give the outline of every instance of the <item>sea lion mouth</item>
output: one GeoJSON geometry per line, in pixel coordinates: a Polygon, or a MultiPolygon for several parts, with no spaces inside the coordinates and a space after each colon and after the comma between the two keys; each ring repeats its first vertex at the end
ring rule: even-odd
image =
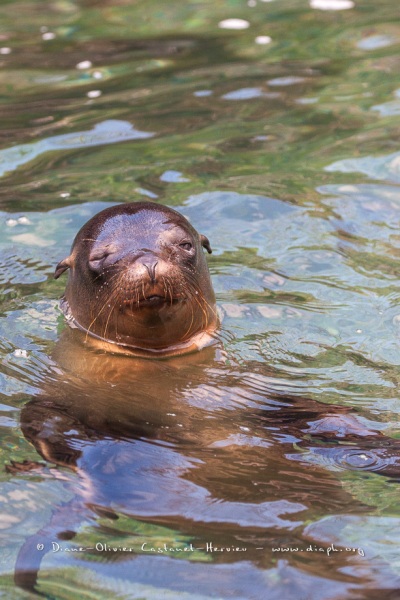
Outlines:
{"type": "Polygon", "coordinates": [[[171,300],[166,298],[166,297],[155,294],[147,297],[145,297],[139,300],[139,306],[159,306],[171,300]]]}
{"type": "Polygon", "coordinates": [[[125,307],[135,310],[139,308],[149,308],[153,307],[155,308],[160,307],[164,305],[174,305],[178,303],[181,299],[157,294],[151,294],[148,296],[143,296],[136,299],[126,300],[123,303],[125,307]]]}

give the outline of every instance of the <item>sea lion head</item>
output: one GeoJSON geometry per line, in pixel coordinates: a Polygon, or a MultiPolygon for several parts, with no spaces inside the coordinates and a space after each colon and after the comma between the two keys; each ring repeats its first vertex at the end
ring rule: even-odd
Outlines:
{"type": "Polygon", "coordinates": [[[210,243],[206,237],[199,234],[181,214],[169,208],[150,202],[139,202],[119,205],[103,210],[87,222],[78,233],[72,245],[71,254],[57,265],[54,277],[58,277],[69,268],[68,284],[61,305],[71,325],[84,330],[88,335],[132,352],[174,354],[184,348],[200,347],[218,326],[214,294],[204,254],[203,247],[211,254],[210,243]]]}

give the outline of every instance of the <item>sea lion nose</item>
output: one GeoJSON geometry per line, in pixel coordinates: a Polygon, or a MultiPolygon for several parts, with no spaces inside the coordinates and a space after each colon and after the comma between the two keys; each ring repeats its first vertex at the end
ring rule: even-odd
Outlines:
{"type": "Polygon", "coordinates": [[[151,257],[142,257],[141,262],[148,272],[149,273],[150,279],[153,284],[156,283],[156,267],[158,263],[158,262],[155,258],[151,257]]]}

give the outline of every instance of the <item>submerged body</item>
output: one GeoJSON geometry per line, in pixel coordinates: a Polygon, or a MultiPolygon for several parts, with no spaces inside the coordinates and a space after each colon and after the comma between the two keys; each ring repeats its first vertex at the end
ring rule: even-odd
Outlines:
{"type": "MultiPolygon", "coordinates": [[[[20,549],[15,568],[15,584],[30,591],[42,590],[45,597],[49,555],[55,542],[71,541],[71,547],[92,547],[94,542],[128,545],[130,539],[134,551],[120,559],[126,561],[125,573],[132,572],[139,557],[149,570],[157,571],[160,562],[153,563],[151,554],[142,549],[142,542],[152,540],[153,525],[163,525],[163,535],[176,540],[185,539],[196,547],[245,545],[247,564],[262,567],[276,559],[271,548],[286,544],[293,526],[310,521],[315,510],[324,515],[335,515],[353,506],[354,501],[336,471],[346,469],[372,471],[398,478],[400,471],[400,452],[398,441],[386,438],[380,432],[367,429],[348,408],[322,404],[309,398],[291,397],[270,391],[268,366],[248,360],[242,368],[231,368],[217,358],[218,352],[212,346],[201,352],[168,360],[144,360],[135,357],[94,351],[86,346],[77,330],[65,329],[53,353],[54,366],[42,393],[25,404],[21,412],[21,430],[47,464],[57,465],[61,470],[32,464],[12,465],[17,473],[32,470],[32,477],[58,477],[66,474],[65,467],[74,472],[65,479],[67,503],[56,501],[51,517],[39,531],[28,537],[20,549]],[[149,531],[148,538],[137,537],[138,531],[149,531]]],[[[95,549],[85,554],[57,553],[59,567],[87,568],[90,557],[107,562],[107,568],[119,567],[116,558],[95,549]]],[[[214,561],[240,565],[244,555],[208,555],[214,561]]],[[[335,555],[341,569],[349,567],[344,552],[335,555]]],[[[300,532],[299,542],[306,548],[310,541],[300,532]]],[[[367,508],[360,499],[358,506],[360,511],[367,508]]]]}
{"type": "Polygon", "coordinates": [[[61,306],[70,324],[86,332],[92,342],[108,350],[147,356],[171,356],[199,349],[213,342],[212,335],[218,324],[215,297],[202,247],[212,251],[208,239],[197,232],[181,214],[169,208],[150,202],[139,202],[119,205],[103,210],[85,224],[76,236],[69,256],[57,265],[55,279],[69,268],[69,278],[61,306]]]}

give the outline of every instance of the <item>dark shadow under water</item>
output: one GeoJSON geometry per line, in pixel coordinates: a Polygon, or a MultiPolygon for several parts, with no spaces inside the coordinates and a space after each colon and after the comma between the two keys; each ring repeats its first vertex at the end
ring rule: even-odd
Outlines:
{"type": "MultiPolygon", "coordinates": [[[[218,356],[218,349],[209,348],[200,353],[167,360],[146,360],[91,351],[84,346],[81,332],[66,330],[53,354],[59,370],[49,379],[42,394],[28,402],[22,410],[21,425],[24,434],[46,461],[75,470],[78,479],[65,484],[73,493],[73,500],[55,508],[50,523],[26,541],[19,553],[15,571],[15,584],[31,591],[35,589],[43,553],[36,551],[39,542],[49,549],[54,541],[71,540],[80,526],[105,516],[111,518],[108,534],[112,533],[112,523],[122,514],[147,523],[165,526],[191,539],[195,547],[206,548],[210,541],[217,547],[246,548],[245,552],[215,552],[212,557],[215,564],[245,560],[264,568],[271,565],[272,546],[282,544],[294,537],[301,541],[301,533],[294,533],[308,518],[342,513],[361,512],[367,508],[357,502],[343,489],[338,475],[324,466],[377,472],[395,478],[400,477],[400,445],[377,432],[368,430],[346,408],[324,405],[309,399],[272,394],[268,386],[269,367],[256,362],[228,367],[218,356]],[[309,458],[318,456],[321,464],[309,458]]],[[[318,574],[329,577],[331,566],[319,564],[318,574]]],[[[336,557],[339,567],[346,564],[345,557],[336,557]]],[[[14,472],[25,467],[13,464],[9,469],[14,472]]],[[[132,554],[120,560],[135,560],[132,554]]]]}

